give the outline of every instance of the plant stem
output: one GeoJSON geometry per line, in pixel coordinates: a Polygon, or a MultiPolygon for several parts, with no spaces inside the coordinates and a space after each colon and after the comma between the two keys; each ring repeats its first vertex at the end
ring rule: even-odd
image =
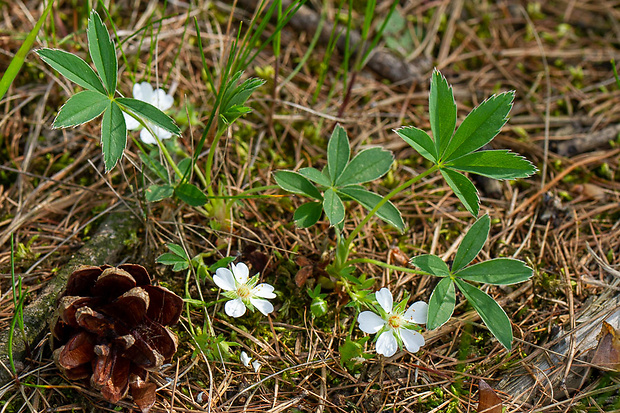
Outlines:
{"type": "Polygon", "coordinates": [[[376,213],[376,212],[394,196],[402,191],[406,188],[414,184],[423,178],[434,172],[439,169],[437,165],[433,165],[431,168],[407,181],[393,190],[379,201],[375,206],[361,222],[357,226],[353,231],[347,238],[345,242],[348,247],[361,230],[376,213]]]}
{"type": "Polygon", "coordinates": [[[366,258],[357,258],[359,259],[354,259],[346,261],[346,265],[350,265],[360,263],[365,263],[372,264],[396,271],[400,271],[414,274],[427,275],[429,273],[422,271],[413,269],[405,267],[398,266],[382,262],[382,261],[366,258]]]}

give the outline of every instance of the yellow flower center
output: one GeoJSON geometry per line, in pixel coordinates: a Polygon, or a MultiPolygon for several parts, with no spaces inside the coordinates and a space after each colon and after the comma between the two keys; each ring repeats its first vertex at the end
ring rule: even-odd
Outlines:
{"type": "Polygon", "coordinates": [[[401,316],[397,314],[393,315],[391,315],[388,319],[388,324],[389,324],[391,328],[396,329],[400,328],[403,323],[403,320],[401,316]]]}
{"type": "Polygon", "coordinates": [[[248,299],[250,296],[251,295],[251,291],[247,285],[243,284],[244,285],[240,285],[237,289],[237,292],[238,296],[242,299],[248,299]]]}

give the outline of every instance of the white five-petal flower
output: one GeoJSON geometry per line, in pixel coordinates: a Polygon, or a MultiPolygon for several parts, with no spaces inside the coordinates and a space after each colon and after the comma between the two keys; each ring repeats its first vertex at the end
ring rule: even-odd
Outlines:
{"type": "MultiPolygon", "coordinates": [[[[153,90],[153,87],[147,82],[133,84],[133,97],[138,100],[146,102],[163,111],[170,109],[174,103],[174,99],[162,89],[153,90]]],[[[155,133],[160,140],[169,139],[173,134],[149,122],[146,122],[147,126],[155,133]]],[[[141,125],[135,118],[123,112],[127,129],[132,130],[138,129],[141,125]]],[[[140,137],[143,142],[149,144],[156,144],[156,139],[145,127],[140,133],[140,137]]]]}
{"type": "Polygon", "coordinates": [[[245,314],[247,306],[252,310],[256,307],[262,314],[267,315],[274,311],[274,307],[267,299],[272,299],[276,297],[273,286],[263,283],[256,285],[258,281],[258,274],[249,279],[249,270],[245,263],[231,264],[232,271],[226,268],[221,268],[217,269],[213,280],[218,287],[225,290],[224,295],[232,299],[225,304],[225,310],[226,314],[232,317],[240,317],[245,314]]]}
{"type": "Polygon", "coordinates": [[[405,312],[393,312],[393,297],[390,291],[385,287],[375,293],[375,298],[383,310],[384,314],[378,315],[371,311],[365,311],[359,314],[358,319],[360,329],[368,334],[380,333],[376,343],[377,353],[389,357],[395,354],[399,347],[400,343],[404,344],[408,351],[414,353],[418,351],[425,343],[424,337],[419,333],[411,328],[413,324],[426,324],[428,311],[428,307],[427,303],[420,301],[414,303],[405,312]]]}

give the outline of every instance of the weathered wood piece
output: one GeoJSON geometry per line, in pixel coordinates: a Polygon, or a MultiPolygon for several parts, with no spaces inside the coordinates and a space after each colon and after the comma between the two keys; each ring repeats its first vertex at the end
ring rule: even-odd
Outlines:
{"type": "Polygon", "coordinates": [[[593,301],[581,314],[576,321],[576,328],[572,331],[564,333],[547,345],[536,349],[514,369],[506,373],[496,388],[511,396],[511,401],[516,405],[528,404],[535,406],[546,405],[569,397],[583,387],[592,368],[590,362],[598,342],[598,337],[604,320],[616,329],[620,328],[620,297],[618,293],[620,282],[620,273],[600,261],[595,257],[607,272],[611,273],[614,277],[607,290],[593,301]]]}
{"type": "MultiPolygon", "coordinates": [[[[26,339],[24,340],[20,332],[16,330],[13,336],[13,346],[12,350],[14,362],[23,367],[28,348],[33,349],[49,330],[49,321],[56,308],[56,298],[65,288],[69,275],[81,265],[90,265],[117,264],[125,247],[125,242],[140,223],[133,214],[116,212],[109,215],[99,228],[93,237],[78,251],[74,254],[68,264],[61,269],[32,303],[25,308],[23,317],[26,339]]],[[[0,386],[5,384],[13,378],[9,371],[8,341],[9,331],[0,332],[0,361],[6,368],[0,367],[0,386]]]]}

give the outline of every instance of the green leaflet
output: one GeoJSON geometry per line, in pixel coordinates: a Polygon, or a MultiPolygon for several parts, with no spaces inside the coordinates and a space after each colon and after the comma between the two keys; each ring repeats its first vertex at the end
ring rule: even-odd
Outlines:
{"type": "Polygon", "coordinates": [[[109,108],[104,112],[102,124],[102,132],[101,139],[102,149],[104,156],[105,171],[107,172],[111,170],[121,158],[126,144],[126,138],[127,132],[124,118],[120,107],[113,101],[109,101],[109,108]]]}
{"type": "Polygon", "coordinates": [[[88,21],[87,38],[88,36],[89,51],[91,58],[107,90],[109,96],[112,97],[116,91],[117,77],[117,61],[115,49],[108,32],[101,20],[97,12],[93,10],[88,21]]]}
{"type": "Polygon", "coordinates": [[[455,307],[456,297],[454,282],[448,277],[441,280],[434,289],[429,302],[427,325],[427,329],[431,330],[435,329],[446,323],[452,315],[455,307]]]}
{"type": "Polygon", "coordinates": [[[456,272],[471,262],[479,253],[486,242],[490,229],[490,219],[488,215],[484,215],[477,220],[466,233],[459,246],[452,265],[452,271],[456,272]]]}
{"type": "Polygon", "coordinates": [[[84,90],[74,95],[66,101],[59,111],[52,125],[55,128],[62,128],[78,126],[91,120],[102,114],[110,104],[110,100],[103,94],[89,90],[84,90]]]}

